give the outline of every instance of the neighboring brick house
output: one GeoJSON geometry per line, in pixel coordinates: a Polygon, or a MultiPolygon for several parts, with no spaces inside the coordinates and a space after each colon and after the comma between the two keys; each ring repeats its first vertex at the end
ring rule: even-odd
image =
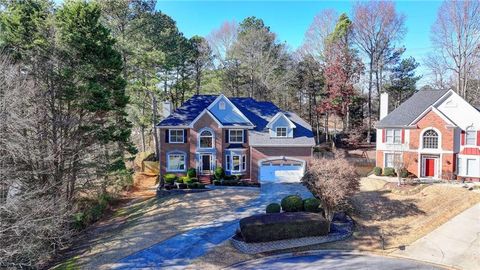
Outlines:
{"type": "Polygon", "coordinates": [[[388,115],[388,95],[382,94],[381,100],[381,119],[376,126],[377,130],[376,161],[378,167],[396,167],[400,164],[410,172],[421,178],[450,179],[462,179],[478,181],[480,177],[480,111],[465,100],[452,90],[423,90],[418,92],[388,115]]]}
{"type": "Polygon", "coordinates": [[[212,174],[216,167],[223,167],[227,175],[242,175],[242,179],[250,179],[254,181],[299,181],[312,157],[312,151],[315,144],[314,138],[310,125],[294,113],[281,110],[271,102],[262,102],[249,98],[228,98],[223,95],[195,95],[187,101],[157,125],[160,139],[160,152],[161,174],[170,173],[181,175],[185,174],[188,168],[196,168],[198,176],[205,178],[212,174]]]}

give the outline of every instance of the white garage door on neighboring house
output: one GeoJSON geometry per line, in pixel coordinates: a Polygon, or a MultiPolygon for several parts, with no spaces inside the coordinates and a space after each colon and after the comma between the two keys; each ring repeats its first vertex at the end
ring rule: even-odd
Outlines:
{"type": "Polygon", "coordinates": [[[305,161],[286,159],[275,159],[273,160],[260,161],[259,173],[261,182],[299,182],[303,175],[305,170],[305,161]]]}

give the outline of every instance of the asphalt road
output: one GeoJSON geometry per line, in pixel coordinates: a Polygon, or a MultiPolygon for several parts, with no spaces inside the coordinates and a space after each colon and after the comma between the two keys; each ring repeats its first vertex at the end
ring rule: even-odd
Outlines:
{"type": "Polygon", "coordinates": [[[366,269],[373,270],[377,269],[382,270],[407,270],[411,269],[420,270],[445,269],[440,267],[416,261],[404,259],[364,254],[352,252],[336,251],[318,251],[299,255],[291,254],[287,254],[278,256],[268,257],[262,259],[244,262],[233,266],[227,269],[234,270],[260,270],[264,269],[287,270],[294,270],[299,269],[303,270],[334,269],[338,269],[347,270],[351,269],[359,270],[366,269]]]}

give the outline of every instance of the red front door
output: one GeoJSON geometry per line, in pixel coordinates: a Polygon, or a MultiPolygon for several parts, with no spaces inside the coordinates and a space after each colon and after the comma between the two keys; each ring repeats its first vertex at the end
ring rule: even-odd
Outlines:
{"type": "Polygon", "coordinates": [[[435,159],[428,158],[426,159],[425,160],[425,176],[428,177],[434,177],[435,175],[435,159]]]}

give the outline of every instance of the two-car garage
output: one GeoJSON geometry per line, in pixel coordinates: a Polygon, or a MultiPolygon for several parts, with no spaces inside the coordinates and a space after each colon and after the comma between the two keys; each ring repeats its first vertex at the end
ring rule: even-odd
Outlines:
{"type": "Polygon", "coordinates": [[[260,182],[299,182],[303,175],[305,170],[305,161],[296,159],[290,159],[287,157],[279,159],[268,159],[260,162],[259,167],[259,178],[260,182]]]}

